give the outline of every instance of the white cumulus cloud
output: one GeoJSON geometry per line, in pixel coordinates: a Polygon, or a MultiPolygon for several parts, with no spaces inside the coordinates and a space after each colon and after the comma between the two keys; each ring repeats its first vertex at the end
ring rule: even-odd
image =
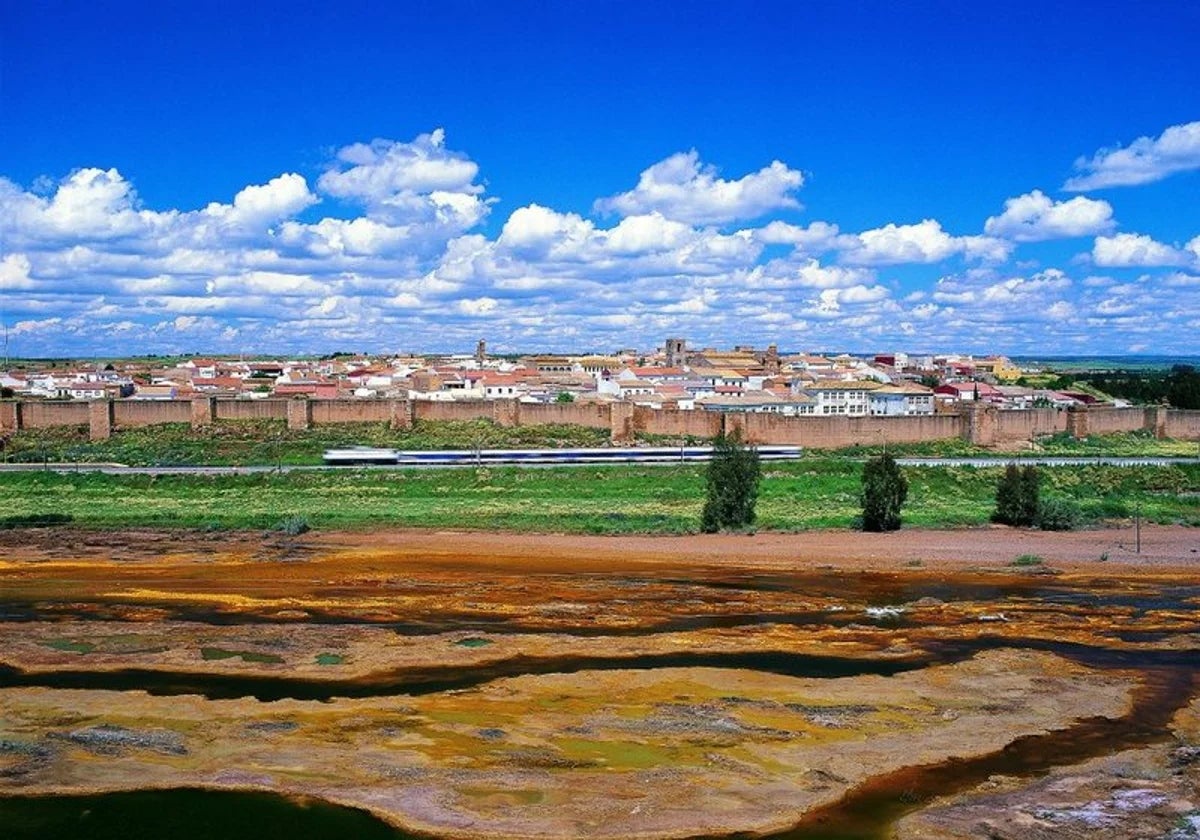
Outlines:
{"type": "Polygon", "coordinates": [[[595,209],[602,213],[616,213],[623,216],[645,215],[656,211],[669,219],[695,224],[721,224],[740,219],[751,219],[773,210],[800,207],[792,194],[804,184],[804,175],[777,160],[757,172],[748,174],[737,180],[726,180],[719,178],[715,167],[701,164],[698,151],[692,150],[675,154],[643,171],[635,189],[595,202],[595,209]]]}
{"type": "Polygon", "coordinates": [[[1097,266],[1106,267],[1149,267],[1185,265],[1188,261],[1187,255],[1173,247],[1157,241],[1148,235],[1128,233],[1119,233],[1111,237],[1099,237],[1095,240],[1092,252],[1092,259],[1097,266]]]}
{"type": "Polygon", "coordinates": [[[1029,242],[1094,235],[1109,232],[1113,227],[1112,208],[1107,202],[1079,196],[1064,202],[1055,202],[1038,189],[1029,193],[1006,200],[1002,215],[987,218],[984,229],[989,236],[1006,238],[1019,242],[1029,242]]]}
{"type": "Polygon", "coordinates": [[[298,174],[287,173],[270,180],[267,184],[247,186],[236,194],[232,205],[210,204],[205,212],[234,226],[256,229],[264,229],[272,223],[296,215],[319,200],[309,190],[306,180],[298,174]]]}
{"type": "Polygon", "coordinates": [[[1169,127],[1157,138],[1142,136],[1123,148],[1102,149],[1089,159],[1085,157],[1076,161],[1075,168],[1081,173],[1065,182],[1064,190],[1081,191],[1110,187],[1139,185],[1159,181],[1175,173],[1200,169],[1200,120],[1169,127]]]}
{"type": "Polygon", "coordinates": [[[907,225],[888,224],[883,227],[862,232],[848,242],[842,253],[842,261],[851,264],[863,265],[924,264],[938,262],[959,254],[972,258],[994,260],[1005,259],[1012,248],[1009,244],[993,237],[973,236],[954,237],[944,231],[937,220],[927,219],[919,223],[907,225]]]}
{"type": "Polygon", "coordinates": [[[464,231],[478,224],[487,214],[488,204],[481,196],[485,189],[474,182],[478,172],[478,165],[463,154],[445,149],[445,131],[438,129],[408,142],[378,139],[369,144],[359,143],[344,147],[337,152],[336,161],[318,178],[318,188],[328,195],[361,203],[371,217],[394,223],[430,222],[464,231]]]}

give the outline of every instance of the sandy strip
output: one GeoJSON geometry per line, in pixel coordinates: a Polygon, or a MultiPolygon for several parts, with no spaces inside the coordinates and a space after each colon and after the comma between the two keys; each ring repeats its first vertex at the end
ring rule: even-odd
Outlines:
{"type": "Polygon", "coordinates": [[[1200,529],[1178,526],[1142,525],[1140,554],[1135,552],[1136,535],[1133,526],[1056,533],[996,526],[952,530],[906,529],[884,535],[841,530],[775,533],[668,536],[596,536],[467,531],[437,531],[385,528],[369,531],[317,531],[292,539],[252,532],[203,532],[187,530],[143,529],[96,531],[74,528],[34,529],[0,532],[0,558],[8,562],[72,559],[137,560],[169,553],[179,559],[191,555],[208,562],[217,554],[274,551],[329,556],[344,552],[401,555],[433,564],[447,563],[537,569],[570,567],[597,570],[626,568],[631,565],[712,566],[774,570],[799,570],[828,567],[850,570],[897,570],[912,567],[959,569],[981,566],[1005,567],[1022,554],[1038,555],[1048,566],[1074,573],[1121,574],[1140,570],[1153,573],[1200,574],[1200,529]]]}

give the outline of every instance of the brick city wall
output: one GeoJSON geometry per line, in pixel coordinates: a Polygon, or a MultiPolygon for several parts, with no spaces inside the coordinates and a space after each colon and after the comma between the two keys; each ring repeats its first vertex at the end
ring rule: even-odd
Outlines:
{"type": "Polygon", "coordinates": [[[1165,422],[1162,436],[1175,439],[1194,440],[1200,440],[1200,411],[1189,411],[1174,409],[1165,410],[1165,422]]]}
{"type": "Polygon", "coordinates": [[[240,420],[284,420],[287,416],[287,400],[279,399],[261,399],[259,400],[216,400],[215,419],[235,421],[240,420]]]}
{"type": "Polygon", "coordinates": [[[168,423],[190,423],[192,409],[190,401],[113,401],[113,420],[116,428],[126,428],[157,425],[168,423]]]}
{"type": "MultiPolygon", "coordinates": [[[[1148,414],[1152,416],[1155,408],[1145,409],[1140,408],[1132,409],[1123,409],[1103,407],[1087,409],[1087,430],[1089,435],[1102,435],[1137,431],[1146,427],[1146,419],[1148,414]]],[[[1153,419],[1150,426],[1153,428],[1153,419]]]]}
{"type": "Polygon", "coordinates": [[[995,419],[995,438],[997,442],[1012,442],[1027,441],[1039,436],[1063,432],[1067,431],[1067,410],[1051,408],[1037,408],[1020,411],[997,411],[995,419]]]}
{"type": "Polygon", "coordinates": [[[907,417],[790,417],[764,413],[727,414],[727,430],[741,428],[744,439],[755,444],[789,444],[821,449],[840,448],[853,445],[880,445],[954,439],[962,436],[963,422],[959,415],[938,415],[907,417]]]}
{"type": "Polygon", "coordinates": [[[391,401],[381,400],[368,400],[337,399],[333,400],[311,400],[311,422],[317,425],[347,423],[390,422],[392,417],[391,401]]]}
{"type": "Polygon", "coordinates": [[[519,424],[523,426],[552,425],[574,425],[595,428],[609,429],[611,422],[610,404],[596,403],[555,403],[553,404],[519,404],[519,424]]]}
{"type": "Polygon", "coordinates": [[[612,440],[625,443],[639,434],[676,438],[712,438],[723,428],[741,430],[747,441],[762,444],[784,444],[818,448],[907,443],[961,438],[984,446],[1030,440],[1040,435],[1066,431],[1078,437],[1145,430],[1159,437],[1200,440],[1200,411],[1183,411],[1164,407],[1048,409],[1003,412],[986,405],[965,405],[961,413],[913,417],[788,417],[772,414],[723,414],[701,411],[658,410],[621,403],[524,404],[511,400],[446,402],[390,400],[217,400],[205,397],[192,400],[63,402],[55,401],[0,401],[0,431],[87,425],[93,438],[102,438],[121,428],[187,422],[198,428],[219,421],[286,420],[291,428],[343,423],[380,422],[404,429],[415,420],[434,421],[488,419],[505,426],[559,424],[609,429],[612,440]]]}

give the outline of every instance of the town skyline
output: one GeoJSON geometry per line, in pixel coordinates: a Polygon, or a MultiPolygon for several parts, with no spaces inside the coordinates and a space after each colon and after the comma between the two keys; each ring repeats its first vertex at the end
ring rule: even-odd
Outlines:
{"type": "Polygon", "coordinates": [[[1152,6],[1135,17],[1089,6],[1016,6],[1006,20],[937,4],[807,9],[764,3],[752,15],[707,2],[683,12],[664,7],[452,3],[405,13],[368,4],[375,27],[323,9],[291,19],[269,4],[229,19],[214,9],[176,9],[151,20],[132,3],[104,9],[39,6],[6,12],[3,81],[6,130],[0,137],[0,316],[10,357],[270,353],[318,356],[335,350],[461,352],[484,334],[494,352],[637,346],[650,336],[686,335],[694,346],[846,347],[852,352],[906,347],[1019,356],[1194,355],[1200,319],[1200,202],[1200,59],[1193,48],[1200,12],[1182,5],[1152,6]]]}

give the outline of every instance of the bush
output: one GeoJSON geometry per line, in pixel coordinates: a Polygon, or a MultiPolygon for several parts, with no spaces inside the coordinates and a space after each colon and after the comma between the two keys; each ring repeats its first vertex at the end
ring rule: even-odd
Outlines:
{"type": "Polygon", "coordinates": [[[276,526],[275,530],[289,536],[297,536],[309,531],[310,527],[305,518],[301,516],[292,516],[284,519],[276,526]]]}
{"type": "Polygon", "coordinates": [[[1014,464],[1009,464],[997,484],[995,510],[992,515],[992,520],[999,523],[1021,527],[1029,527],[1034,525],[1038,518],[1040,487],[1040,477],[1036,468],[1030,465],[1021,470],[1014,464]]]}
{"type": "Polygon", "coordinates": [[[73,515],[58,513],[48,513],[44,514],[33,514],[19,515],[0,518],[0,530],[8,530],[20,528],[45,527],[67,524],[73,521],[73,515]]]}
{"type": "Polygon", "coordinates": [[[722,434],[715,439],[712,457],[708,465],[706,477],[706,501],[702,513],[701,530],[707,533],[748,527],[755,521],[755,507],[761,470],[757,450],[742,444],[740,432],[736,430],[729,436],[722,434]]]}
{"type": "Polygon", "coordinates": [[[888,452],[869,460],[863,469],[861,498],[862,508],[862,528],[866,531],[880,532],[900,529],[901,520],[901,508],[907,497],[908,483],[893,457],[888,452]]]}
{"type": "Polygon", "coordinates": [[[1072,500],[1064,498],[1050,498],[1041,502],[1038,508],[1036,525],[1041,529],[1048,531],[1069,531],[1077,529],[1082,523],[1083,517],[1079,505],[1072,500]]]}
{"type": "Polygon", "coordinates": [[[1018,556],[1012,561],[1011,565],[1020,567],[1037,566],[1043,565],[1044,561],[1041,556],[1034,554],[1023,554],[1018,556]]]}

